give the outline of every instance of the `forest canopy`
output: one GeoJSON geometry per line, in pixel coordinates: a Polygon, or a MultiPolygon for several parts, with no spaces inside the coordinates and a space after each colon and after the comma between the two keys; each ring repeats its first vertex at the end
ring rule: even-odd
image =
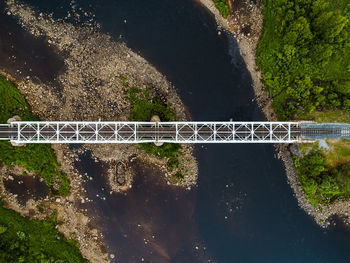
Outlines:
{"type": "Polygon", "coordinates": [[[350,2],[345,0],[264,0],[264,28],[257,52],[257,63],[263,74],[263,80],[268,91],[273,100],[273,107],[281,120],[296,119],[317,109],[323,110],[328,109],[341,109],[350,113],[350,2]]]}

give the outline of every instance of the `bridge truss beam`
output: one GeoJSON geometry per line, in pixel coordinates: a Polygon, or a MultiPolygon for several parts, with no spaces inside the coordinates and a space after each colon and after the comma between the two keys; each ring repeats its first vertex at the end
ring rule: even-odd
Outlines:
{"type": "Polygon", "coordinates": [[[299,141],[300,131],[298,122],[76,122],[72,121],[62,122],[30,122],[23,121],[19,122],[13,122],[8,125],[2,125],[0,128],[0,137],[15,143],[134,143],[157,142],[180,143],[291,143],[299,141]]]}

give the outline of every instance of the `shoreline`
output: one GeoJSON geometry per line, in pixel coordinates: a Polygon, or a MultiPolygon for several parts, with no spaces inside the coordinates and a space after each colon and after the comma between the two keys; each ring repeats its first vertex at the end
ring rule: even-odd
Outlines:
{"type": "MultiPolygon", "coordinates": [[[[137,87],[143,92],[149,86],[152,96],[159,96],[167,100],[179,121],[187,120],[187,116],[184,105],[177,94],[175,89],[167,79],[143,58],[131,50],[123,43],[113,41],[111,36],[98,32],[96,25],[77,27],[67,23],[63,20],[55,20],[50,16],[41,14],[37,16],[34,10],[29,6],[20,4],[13,0],[7,0],[7,14],[15,16],[21,26],[35,36],[45,38],[48,44],[57,48],[57,52],[64,57],[65,70],[57,77],[59,92],[49,84],[32,80],[29,76],[24,80],[17,81],[17,87],[30,105],[34,114],[41,119],[50,120],[112,120],[124,121],[130,118],[131,103],[129,99],[128,88],[137,87]],[[86,35],[90,35],[87,41],[82,41],[86,35]],[[126,81],[128,83],[127,87],[123,86],[126,81]]],[[[140,155],[144,159],[154,159],[145,157],[145,153],[133,145],[101,145],[85,144],[84,149],[91,150],[95,157],[105,162],[127,160],[134,154],[140,155]]],[[[191,160],[192,166],[182,160],[179,169],[186,172],[183,179],[175,185],[190,187],[196,184],[198,173],[197,163],[193,155],[193,147],[185,146],[181,152],[185,158],[191,160]]],[[[166,159],[161,159],[160,164],[166,178],[177,172],[166,169],[166,159]]]]}
{"type": "MultiPolygon", "coordinates": [[[[138,87],[143,90],[150,86],[154,87],[151,92],[167,99],[179,121],[188,119],[184,105],[177,94],[175,89],[168,80],[143,58],[128,48],[125,44],[115,41],[108,35],[99,32],[95,24],[76,27],[62,20],[54,20],[51,15],[36,14],[34,8],[13,0],[8,0],[6,8],[7,15],[14,16],[22,27],[34,36],[44,38],[48,45],[56,48],[57,52],[64,59],[64,69],[57,77],[58,86],[52,87],[52,83],[46,83],[29,76],[17,79],[4,71],[0,71],[4,77],[14,83],[31,108],[32,113],[41,119],[50,120],[65,120],[69,119],[80,120],[128,120],[130,111],[130,103],[127,90],[123,86],[122,76],[129,83],[130,87],[138,87]],[[88,35],[89,39],[82,41],[88,35]]],[[[93,179],[85,173],[80,173],[74,163],[79,160],[79,156],[85,152],[90,151],[95,162],[100,162],[102,166],[109,176],[107,186],[112,194],[118,192],[122,193],[131,188],[135,172],[130,166],[135,157],[145,166],[155,166],[163,175],[169,185],[175,185],[188,190],[197,184],[198,167],[191,145],[183,146],[181,152],[180,169],[185,172],[184,179],[179,182],[172,182],[170,177],[174,171],[168,171],[166,158],[160,159],[150,155],[133,145],[104,145],[86,144],[79,149],[72,149],[67,145],[52,145],[58,161],[61,165],[61,171],[66,173],[71,181],[71,193],[66,197],[51,196],[35,201],[31,198],[24,207],[19,204],[15,196],[5,190],[2,195],[8,207],[26,216],[41,219],[50,214],[52,210],[58,210],[58,220],[63,222],[57,229],[69,238],[72,232],[76,233],[74,238],[79,242],[81,254],[91,262],[108,262],[115,257],[115,251],[106,251],[104,244],[102,232],[89,224],[95,217],[88,217],[83,203],[94,202],[87,198],[83,183],[93,179]],[[43,214],[38,209],[38,205],[45,207],[43,214]],[[124,174],[125,169],[130,172],[124,174]]]]}
{"type": "MultiPolygon", "coordinates": [[[[218,26],[218,30],[224,30],[236,39],[247,68],[250,74],[252,81],[252,87],[254,91],[254,99],[268,121],[277,121],[277,118],[272,107],[272,101],[264,87],[262,80],[262,71],[257,71],[256,58],[256,51],[263,28],[263,18],[262,11],[263,7],[262,2],[258,0],[256,4],[250,4],[248,12],[242,14],[238,13],[241,11],[234,11],[229,15],[227,19],[223,18],[214,4],[213,0],[197,0],[213,14],[218,26]],[[244,33],[242,29],[250,22],[250,33],[244,33]]],[[[345,204],[346,200],[337,201],[330,205],[320,205],[319,209],[315,208],[307,199],[299,183],[290,148],[293,144],[289,145],[274,145],[278,158],[282,160],[285,170],[288,183],[292,189],[299,207],[303,209],[308,215],[312,216],[316,223],[322,227],[325,228],[332,224],[330,222],[332,216],[338,215],[345,224],[350,225],[350,206],[345,204]]]]}

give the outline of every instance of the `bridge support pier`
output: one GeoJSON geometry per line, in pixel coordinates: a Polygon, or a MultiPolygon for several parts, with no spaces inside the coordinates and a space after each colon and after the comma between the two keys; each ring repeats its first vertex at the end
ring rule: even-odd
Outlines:
{"type": "MultiPolygon", "coordinates": [[[[156,123],[160,122],[160,117],[158,115],[154,115],[152,116],[150,121],[152,122],[156,122],[156,123]]],[[[155,141],[154,144],[155,145],[159,147],[163,145],[164,144],[163,142],[155,141]]]]}
{"type": "MultiPolygon", "coordinates": [[[[10,122],[22,121],[21,117],[17,115],[16,115],[12,117],[7,120],[7,123],[10,124],[12,123],[10,122]]],[[[11,145],[14,146],[24,146],[27,144],[23,143],[20,143],[12,141],[11,140],[11,145]]]]}

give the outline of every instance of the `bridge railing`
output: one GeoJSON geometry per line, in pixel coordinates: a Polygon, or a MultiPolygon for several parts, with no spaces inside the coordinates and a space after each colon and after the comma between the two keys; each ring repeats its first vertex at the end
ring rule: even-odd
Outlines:
{"type": "Polygon", "coordinates": [[[7,131],[8,139],[16,143],[133,143],[156,142],[181,143],[290,143],[299,141],[299,122],[100,122],[59,121],[57,122],[32,122],[22,121],[20,122],[12,122],[8,127],[7,131]]]}

